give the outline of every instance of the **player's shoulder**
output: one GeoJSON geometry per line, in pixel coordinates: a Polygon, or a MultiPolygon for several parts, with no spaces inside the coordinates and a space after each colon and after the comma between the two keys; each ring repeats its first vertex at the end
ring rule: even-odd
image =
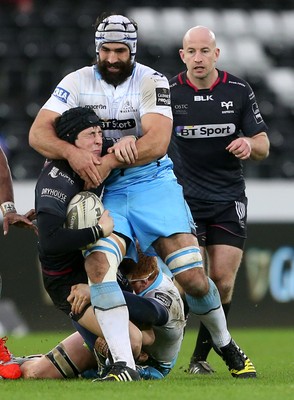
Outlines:
{"type": "Polygon", "coordinates": [[[65,77],[70,77],[78,75],[93,75],[93,74],[95,71],[95,67],[93,66],[83,66],[83,67],[76,69],[68,73],[65,77]]]}
{"type": "Polygon", "coordinates": [[[76,182],[74,181],[79,180],[79,178],[75,172],[73,171],[68,162],[69,161],[63,160],[51,160],[47,162],[46,162],[42,170],[42,175],[44,175],[48,176],[48,179],[52,179],[54,182],[59,181],[64,182],[72,186],[76,182]]]}
{"type": "Polygon", "coordinates": [[[172,91],[177,90],[177,88],[183,87],[183,84],[185,87],[187,79],[186,74],[186,70],[181,72],[169,79],[169,84],[171,92],[172,91]]]}
{"type": "Polygon", "coordinates": [[[134,71],[134,78],[140,81],[143,80],[148,81],[152,81],[156,83],[164,83],[168,84],[168,80],[164,74],[148,66],[140,63],[136,63],[134,71]]]}
{"type": "Polygon", "coordinates": [[[179,75],[181,74],[178,74],[169,79],[170,86],[171,85],[173,85],[174,86],[179,84],[180,83],[179,80],[179,75]]]}
{"type": "Polygon", "coordinates": [[[159,285],[157,289],[161,290],[165,292],[171,293],[174,294],[172,295],[177,297],[179,294],[178,290],[174,283],[172,278],[163,272],[162,274],[162,278],[159,285]]]}
{"type": "Polygon", "coordinates": [[[238,76],[232,74],[226,71],[219,71],[220,78],[222,82],[230,86],[233,86],[237,88],[240,88],[240,90],[244,89],[248,90],[249,86],[248,82],[244,79],[238,76]]]}

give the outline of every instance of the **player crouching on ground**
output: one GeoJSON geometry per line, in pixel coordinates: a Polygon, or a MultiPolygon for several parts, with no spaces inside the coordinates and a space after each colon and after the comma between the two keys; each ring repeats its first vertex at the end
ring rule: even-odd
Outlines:
{"type": "MultiPolygon", "coordinates": [[[[125,258],[121,264],[120,269],[127,278],[136,296],[131,293],[123,292],[128,306],[130,321],[138,327],[142,333],[142,350],[140,355],[136,360],[136,368],[142,379],[162,379],[169,373],[174,366],[179,353],[183,337],[186,321],[184,311],[184,306],[179,292],[170,278],[161,271],[158,267],[156,257],[145,256],[137,247],[139,257],[137,265],[132,259],[125,258]]],[[[107,369],[103,372],[107,373],[107,369]]]]}
{"type": "MultiPolygon", "coordinates": [[[[131,260],[125,259],[120,266],[135,293],[123,290],[128,308],[132,327],[140,332],[141,342],[141,353],[135,355],[138,373],[143,380],[156,379],[162,379],[169,373],[175,364],[182,341],[186,323],[183,308],[183,304],[179,293],[170,278],[160,271],[155,257],[148,257],[139,252],[138,265],[131,260]]],[[[111,357],[105,340],[100,337],[95,341],[95,353],[91,345],[85,346],[84,338],[76,331],[60,343],[46,355],[29,356],[17,359],[21,366],[23,378],[48,378],[55,379],[85,377],[95,378],[98,359],[101,370],[98,380],[108,372],[107,363],[107,358],[111,357]]],[[[85,285],[76,285],[70,297],[72,302],[79,303],[79,299],[85,296],[85,285]]],[[[126,280],[119,274],[120,281],[122,288],[127,289],[126,280]]]]}

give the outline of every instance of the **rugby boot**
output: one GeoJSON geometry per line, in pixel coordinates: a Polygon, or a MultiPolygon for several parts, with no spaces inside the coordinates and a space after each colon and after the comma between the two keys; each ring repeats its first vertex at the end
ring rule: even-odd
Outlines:
{"type": "Polygon", "coordinates": [[[141,380],[141,378],[138,372],[128,367],[127,368],[126,362],[115,362],[109,369],[106,375],[102,378],[98,378],[92,381],[92,382],[96,382],[115,381],[122,382],[133,381],[137,381],[141,380]]]}
{"type": "Polygon", "coordinates": [[[192,357],[187,372],[191,374],[208,375],[212,374],[215,372],[214,370],[207,361],[204,361],[198,360],[192,357]]]}
{"type": "Polygon", "coordinates": [[[221,356],[226,363],[231,374],[235,378],[256,378],[256,371],[251,361],[237,345],[231,338],[230,344],[220,348],[221,356]]]}
{"type": "Polygon", "coordinates": [[[0,339],[0,379],[16,379],[20,378],[22,374],[21,371],[20,366],[13,360],[13,356],[5,345],[8,339],[7,337],[4,337],[0,339]]]}

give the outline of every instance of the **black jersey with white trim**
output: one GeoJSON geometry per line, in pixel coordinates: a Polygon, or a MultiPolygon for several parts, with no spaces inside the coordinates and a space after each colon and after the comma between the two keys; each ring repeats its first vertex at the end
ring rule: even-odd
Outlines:
{"type": "Polygon", "coordinates": [[[243,136],[251,137],[261,132],[267,131],[267,127],[261,115],[252,89],[247,82],[226,72],[218,70],[219,76],[217,80],[210,89],[198,89],[188,80],[186,71],[181,73],[170,80],[172,107],[174,121],[172,138],[169,150],[169,154],[174,163],[174,169],[179,181],[183,186],[186,199],[191,207],[194,201],[224,202],[237,200],[245,189],[245,185],[241,161],[225,149],[229,143],[238,137],[243,136]]]}

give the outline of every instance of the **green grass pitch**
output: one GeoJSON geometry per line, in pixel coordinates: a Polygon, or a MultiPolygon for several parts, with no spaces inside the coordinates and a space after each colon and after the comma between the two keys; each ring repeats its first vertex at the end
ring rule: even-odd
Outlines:
{"type": "MultiPolygon", "coordinates": [[[[185,373],[194,344],[196,334],[190,329],[186,332],[179,358],[172,372],[163,381],[149,381],[122,383],[111,382],[103,383],[93,383],[89,380],[22,380],[11,381],[7,380],[0,380],[0,396],[1,400],[106,400],[127,400],[131,399],[142,400],[207,400],[289,400],[294,398],[294,329],[232,329],[231,332],[235,340],[251,359],[256,367],[258,375],[257,379],[239,380],[231,377],[224,363],[215,353],[211,353],[209,357],[210,362],[216,370],[216,373],[210,376],[195,376],[185,373]]],[[[21,338],[10,336],[7,344],[9,349],[16,355],[20,355],[46,352],[66,336],[66,332],[33,333],[21,338]]]]}

